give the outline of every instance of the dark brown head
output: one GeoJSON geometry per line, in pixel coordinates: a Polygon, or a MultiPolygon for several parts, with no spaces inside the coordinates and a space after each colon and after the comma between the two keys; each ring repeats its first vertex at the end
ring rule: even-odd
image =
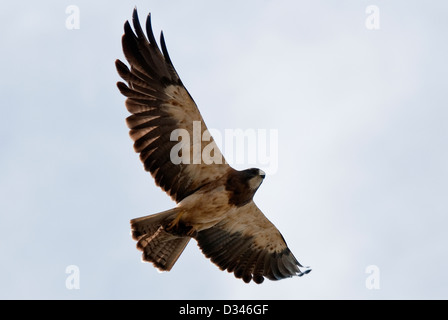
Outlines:
{"type": "Polygon", "coordinates": [[[230,192],[229,203],[235,205],[239,207],[244,205],[251,201],[255,193],[261,184],[265,176],[265,172],[257,168],[253,168],[240,171],[235,171],[230,174],[227,180],[226,186],[226,190],[230,192]]]}

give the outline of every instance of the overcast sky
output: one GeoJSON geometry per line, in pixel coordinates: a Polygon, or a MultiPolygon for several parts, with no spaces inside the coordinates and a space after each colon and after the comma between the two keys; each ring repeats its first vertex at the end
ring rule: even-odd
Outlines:
{"type": "MultiPolygon", "coordinates": [[[[447,1],[397,1],[125,1],[72,1],[19,1],[3,3],[0,13],[0,108],[0,299],[418,299],[448,299],[447,215],[448,211],[448,84],[447,1]],[[277,133],[276,169],[270,171],[254,200],[270,220],[279,228],[297,259],[314,270],[304,277],[248,285],[219,269],[203,256],[193,239],[170,273],[159,273],[151,264],[143,263],[130,235],[129,219],[169,209],[175,205],[143,169],[127,132],[124,99],[116,88],[115,58],[124,59],[120,44],[124,21],[129,20],[136,5],[142,22],[151,10],[156,35],[163,29],[170,56],[182,80],[194,98],[209,128],[219,130],[263,130],[277,133]],[[79,20],[71,20],[70,4],[79,10],[79,20]],[[75,273],[79,275],[79,289],[72,288],[75,273]]],[[[236,169],[244,169],[252,163],[235,163],[236,169]]]]}

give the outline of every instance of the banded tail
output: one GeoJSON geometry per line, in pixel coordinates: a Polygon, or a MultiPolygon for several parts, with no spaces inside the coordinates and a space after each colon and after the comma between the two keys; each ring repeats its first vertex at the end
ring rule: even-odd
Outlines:
{"type": "Polygon", "coordinates": [[[174,208],[169,210],[155,214],[138,218],[131,220],[132,235],[133,239],[137,241],[137,248],[142,251],[142,260],[150,262],[161,271],[169,271],[173,266],[192,237],[179,235],[166,231],[167,226],[173,221],[179,212],[179,208],[174,208]]]}

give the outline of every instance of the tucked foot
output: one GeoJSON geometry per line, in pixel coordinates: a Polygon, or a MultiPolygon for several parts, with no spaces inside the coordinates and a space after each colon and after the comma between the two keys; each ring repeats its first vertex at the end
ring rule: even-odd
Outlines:
{"type": "Polygon", "coordinates": [[[192,226],[186,225],[185,223],[181,221],[181,218],[183,213],[181,212],[180,212],[173,221],[172,221],[166,226],[165,230],[171,233],[172,234],[179,236],[185,236],[194,237],[198,234],[197,233],[196,229],[192,226]]]}
{"type": "Polygon", "coordinates": [[[178,213],[176,217],[169,223],[165,229],[170,232],[179,229],[179,223],[181,218],[183,214],[182,210],[180,213],[178,213]]]}
{"type": "Polygon", "coordinates": [[[187,236],[192,237],[192,238],[196,237],[197,233],[196,229],[192,226],[190,226],[190,230],[188,231],[187,232],[187,236]]]}

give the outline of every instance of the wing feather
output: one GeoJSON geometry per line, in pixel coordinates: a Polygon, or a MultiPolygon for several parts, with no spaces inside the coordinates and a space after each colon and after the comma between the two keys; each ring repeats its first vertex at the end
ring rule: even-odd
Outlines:
{"type": "MultiPolygon", "coordinates": [[[[122,38],[123,53],[131,68],[119,60],[116,61],[117,72],[125,82],[117,82],[118,89],[126,98],[126,108],[131,114],[126,121],[130,131],[130,135],[134,142],[134,150],[139,153],[145,169],[151,173],[157,184],[175,200],[179,202],[194,191],[226,174],[230,167],[225,161],[217,147],[213,148],[214,154],[212,159],[221,159],[211,164],[203,161],[199,164],[186,163],[174,164],[170,158],[170,152],[174,146],[180,143],[190,146],[190,159],[194,159],[193,154],[193,124],[196,120],[200,125],[200,140],[207,128],[195,103],[181,81],[170,59],[163,34],[161,34],[161,51],[156,42],[151,24],[150,14],[146,21],[146,37],[139,21],[137,11],[134,10],[132,20],[134,31],[127,20],[124,26],[124,34],[122,38]],[[190,138],[189,142],[171,140],[171,134],[178,129],[186,130],[190,138]]],[[[209,141],[202,143],[199,151],[202,156],[205,147],[214,141],[211,137],[209,141]]]]}
{"type": "Polygon", "coordinates": [[[198,232],[196,239],[203,253],[222,269],[234,273],[235,277],[241,278],[246,282],[253,281],[260,284],[265,278],[276,280],[294,276],[300,276],[312,270],[303,267],[296,259],[288,247],[284,239],[276,227],[266,218],[252,200],[248,205],[240,207],[227,216],[223,221],[208,229],[198,232]]]}

